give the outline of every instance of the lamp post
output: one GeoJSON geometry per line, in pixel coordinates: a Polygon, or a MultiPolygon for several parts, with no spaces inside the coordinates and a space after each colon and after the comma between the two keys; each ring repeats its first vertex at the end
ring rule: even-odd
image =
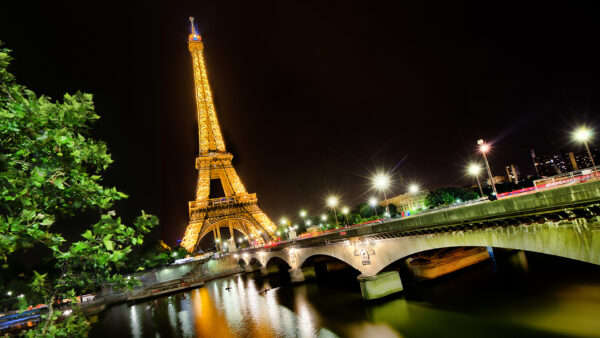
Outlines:
{"type": "Polygon", "coordinates": [[[330,196],[327,201],[328,206],[332,208],[334,212],[335,221],[336,223],[336,228],[340,226],[339,225],[337,217],[336,207],[338,204],[338,198],[334,196],[330,196]]]}
{"type": "Polygon", "coordinates": [[[280,220],[281,225],[285,227],[285,233],[287,233],[287,227],[288,221],[286,217],[282,217],[280,220]]]}
{"type": "Polygon", "coordinates": [[[349,226],[349,222],[348,218],[349,208],[347,207],[343,207],[341,210],[344,215],[345,215],[346,221],[346,225],[349,226]]]}
{"type": "MultiPolygon", "coordinates": [[[[327,218],[327,216],[328,215],[325,214],[321,215],[321,220],[322,222],[326,222],[327,218]]],[[[327,224],[324,225],[327,226],[327,224]]]]}
{"type": "Polygon", "coordinates": [[[485,143],[483,139],[479,139],[477,142],[478,146],[479,144],[479,149],[483,156],[486,164],[486,166],[491,183],[493,190],[494,194],[496,197],[498,196],[496,188],[487,158],[486,153],[489,151],[490,147],[489,145],[485,143]]]}
{"type": "Polygon", "coordinates": [[[372,196],[369,200],[369,204],[373,209],[374,213],[378,218],[377,209],[377,199],[373,197],[372,196]]]}
{"type": "Polygon", "coordinates": [[[300,210],[299,214],[301,218],[302,218],[306,228],[306,220],[307,214],[306,210],[302,209],[303,210],[300,210]]]}
{"type": "Polygon", "coordinates": [[[581,127],[578,129],[573,133],[574,139],[580,142],[583,142],[587,151],[587,152],[592,164],[592,173],[595,177],[596,169],[595,163],[587,142],[592,136],[592,132],[588,129],[585,127],[581,127]]]}
{"type": "Polygon", "coordinates": [[[476,177],[476,178],[481,195],[482,197],[483,195],[483,193],[479,178],[480,170],[481,172],[481,168],[478,164],[472,163],[474,164],[470,164],[468,168],[468,173],[476,177]]]}
{"type": "Polygon", "coordinates": [[[375,188],[383,192],[386,205],[386,216],[389,217],[391,216],[389,210],[389,201],[387,200],[386,191],[387,190],[389,186],[390,180],[389,176],[382,174],[377,174],[373,179],[373,183],[375,188]]]}
{"type": "Polygon", "coordinates": [[[412,207],[416,209],[414,198],[414,194],[416,194],[420,189],[418,185],[413,183],[409,187],[409,191],[411,202],[412,207]]]}

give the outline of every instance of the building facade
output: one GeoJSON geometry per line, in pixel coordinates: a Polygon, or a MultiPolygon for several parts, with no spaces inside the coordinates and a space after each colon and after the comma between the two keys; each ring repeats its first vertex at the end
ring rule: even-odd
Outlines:
{"type": "Polygon", "coordinates": [[[392,204],[396,205],[398,213],[408,211],[412,211],[426,207],[425,202],[426,197],[429,195],[429,191],[424,189],[419,191],[416,193],[407,193],[388,198],[388,199],[381,202],[380,203],[381,206],[385,207],[386,204],[392,204]]]}

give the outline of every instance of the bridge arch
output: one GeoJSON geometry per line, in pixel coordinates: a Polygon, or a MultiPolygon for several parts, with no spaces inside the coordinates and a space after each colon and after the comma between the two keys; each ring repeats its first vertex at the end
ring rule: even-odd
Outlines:
{"type": "Polygon", "coordinates": [[[519,250],[550,255],[577,260],[594,264],[600,264],[600,250],[589,249],[596,247],[600,241],[600,232],[578,231],[577,220],[572,220],[576,226],[570,229],[560,228],[559,222],[534,223],[535,224],[482,229],[483,230],[461,231],[385,239],[372,243],[370,247],[376,252],[375,264],[369,269],[368,274],[373,275],[378,273],[393,263],[412,255],[429,250],[459,247],[488,247],[519,250]]]}
{"type": "Polygon", "coordinates": [[[273,255],[267,259],[267,261],[265,264],[266,267],[273,265],[277,265],[281,266],[283,265],[287,266],[287,269],[291,269],[292,267],[285,258],[281,257],[281,255],[273,255]]]}
{"type": "Polygon", "coordinates": [[[263,267],[263,266],[259,259],[255,257],[253,257],[249,259],[248,264],[256,268],[260,268],[263,267]]]}

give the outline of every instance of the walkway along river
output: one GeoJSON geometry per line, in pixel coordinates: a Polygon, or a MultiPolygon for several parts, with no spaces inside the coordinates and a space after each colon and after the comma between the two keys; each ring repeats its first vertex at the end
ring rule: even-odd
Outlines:
{"type": "Polygon", "coordinates": [[[323,280],[292,286],[286,274],[262,279],[259,274],[240,274],[207,282],[204,287],[173,295],[133,304],[122,304],[110,308],[99,315],[90,333],[91,337],[367,337],[556,337],[577,336],[600,337],[600,266],[550,256],[512,251],[498,254],[495,263],[490,260],[437,279],[408,285],[402,294],[367,303],[363,301],[353,270],[323,280]]]}

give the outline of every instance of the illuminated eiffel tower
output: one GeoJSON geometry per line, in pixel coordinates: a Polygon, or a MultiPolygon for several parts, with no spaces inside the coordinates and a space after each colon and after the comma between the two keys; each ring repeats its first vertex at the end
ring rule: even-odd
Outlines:
{"type": "Polygon", "coordinates": [[[273,236],[276,226],[262,210],[258,207],[256,194],[247,192],[231,163],[233,155],[227,152],[217,119],[203,55],[203,44],[200,36],[196,31],[191,17],[191,31],[188,44],[192,57],[195,86],[195,94],[199,131],[199,143],[200,153],[196,160],[196,167],[199,171],[195,201],[189,202],[189,214],[190,220],[181,244],[185,248],[189,251],[196,252],[203,237],[212,232],[218,246],[223,244],[220,231],[221,227],[229,228],[230,234],[230,250],[234,249],[235,242],[233,229],[240,231],[249,241],[268,242],[273,236]],[[219,180],[223,187],[225,197],[219,198],[209,198],[211,186],[211,180],[219,180]]]}

